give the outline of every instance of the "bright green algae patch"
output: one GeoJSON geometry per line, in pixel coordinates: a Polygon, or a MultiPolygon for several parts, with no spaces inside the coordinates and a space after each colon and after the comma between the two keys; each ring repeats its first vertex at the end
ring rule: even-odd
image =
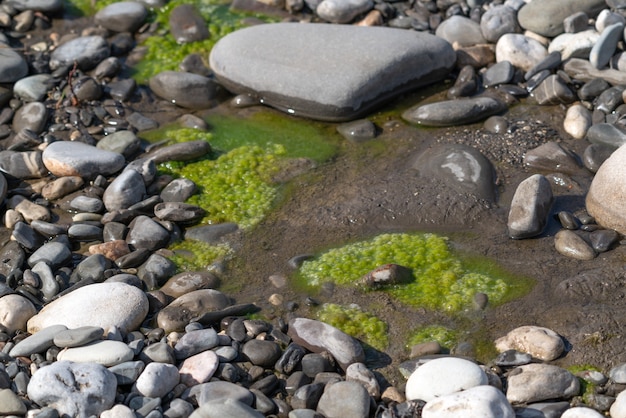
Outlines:
{"type": "Polygon", "coordinates": [[[386,323],[374,315],[363,310],[357,305],[344,306],[328,303],[323,305],[317,314],[319,320],[333,326],[350,335],[379,350],[384,350],[388,345],[387,327],[386,323]]]}
{"type": "Polygon", "coordinates": [[[226,259],[232,255],[232,250],[226,245],[211,245],[203,242],[192,240],[183,240],[172,245],[168,248],[173,251],[174,255],[168,258],[175,263],[179,272],[184,271],[202,271],[216,261],[226,259]]]}
{"type": "Polygon", "coordinates": [[[436,341],[443,347],[449,349],[453,348],[458,343],[458,332],[442,326],[432,325],[414,331],[409,337],[407,345],[409,348],[415,345],[428,342],[436,341]]]}
{"type": "Polygon", "coordinates": [[[372,239],[329,250],[312,260],[305,261],[299,272],[309,285],[317,286],[329,281],[342,285],[354,284],[367,273],[380,266],[391,262],[412,269],[415,281],[406,284],[391,286],[385,290],[407,305],[454,313],[470,307],[475,294],[481,292],[488,295],[490,304],[496,305],[509,299],[512,289],[517,289],[514,278],[505,276],[492,276],[467,269],[459,258],[451,252],[446,238],[433,234],[383,234],[372,239]]]}

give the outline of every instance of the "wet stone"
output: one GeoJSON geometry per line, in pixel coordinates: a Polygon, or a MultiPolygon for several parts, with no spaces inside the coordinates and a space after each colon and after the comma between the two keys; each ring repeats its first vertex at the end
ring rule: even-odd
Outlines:
{"type": "Polygon", "coordinates": [[[515,69],[509,61],[501,61],[489,67],[489,68],[486,72],[482,74],[483,84],[486,87],[491,87],[496,86],[500,84],[504,84],[509,83],[512,79],[515,73],[515,69]]]}
{"type": "Polygon", "coordinates": [[[414,279],[411,269],[395,264],[386,264],[375,269],[365,275],[360,281],[364,286],[375,289],[384,286],[389,286],[406,283],[413,281],[414,279]]]}
{"type": "Polygon", "coordinates": [[[618,124],[598,123],[600,124],[595,124],[590,127],[587,132],[586,139],[593,144],[605,145],[612,148],[613,150],[619,148],[621,145],[626,144],[626,128],[618,124]]]}
{"type": "Polygon", "coordinates": [[[504,133],[509,129],[509,124],[506,118],[501,116],[492,116],[486,119],[483,126],[488,132],[494,133],[504,133]]]}
{"type": "Polygon", "coordinates": [[[48,170],[57,177],[70,176],[77,176],[87,178],[93,178],[99,175],[107,176],[115,173],[122,169],[125,162],[124,158],[121,154],[99,149],[93,146],[78,142],[70,141],[57,141],[47,146],[43,153],[43,163],[48,170]]]}
{"type": "Polygon", "coordinates": [[[65,68],[69,69],[75,61],[81,70],[90,70],[100,63],[103,59],[108,58],[110,54],[109,46],[106,40],[100,36],[84,36],[69,41],[56,48],[52,53],[50,57],[50,69],[55,70],[61,68],[65,68]]]}
{"type": "Polygon", "coordinates": [[[547,219],[553,202],[553,195],[549,181],[543,175],[535,174],[520,183],[517,188],[512,201],[508,219],[508,228],[509,236],[514,239],[520,239],[532,237],[541,234],[547,223],[547,219]]]}
{"type": "Polygon", "coordinates": [[[568,108],[565,119],[563,124],[565,131],[575,139],[583,139],[587,134],[588,129],[591,127],[592,123],[591,112],[581,104],[574,104],[568,108]]]}
{"type": "Polygon", "coordinates": [[[579,228],[580,224],[578,220],[571,212],[565,211],[560,211],[557,215],[559,221],[564,229],[575,230],[579,228]]]}
{"type": "Polygon", "coordinates": [[[146,196],[146,190],[144,181],[140,173],[134,170],[124,170],[106,189],[102,198],[107,211],[112,211],[122,209],[127,209],[134,204],[140,202],[146,196]]]}
{"type": "Polygon", "coordinates": [[[560,230],[555,236],[555,249],[561,254],[579,260],[590,260],[596,257],[596,253],[589,243],[579,235],[573,231],[567,230],[560,230]]]}
{"type": "Polygon", "coordinates": [[[163,202],[184,202],[195,193],[197,189],[195,183],[188,179],[182,178],[172,180],[161,192],[160,196],[163,202]]]}
{"type": "Polygon", "coordinates": [[[617,245],[619,241],[619,235],[616,231],[608,229],[600,229],[592,232],[589,236],[589,240],[593,250],[599,253],[608,251],[617,245]]]}
{"type": "Polygon", "coordinates": [[[476,91],[478,86],[478,78],[475,71],[474,67],[470,65],[466,65],[461,68],[456,79],[453,87],[449,89],[447,94],[448,98],[465,97],[473,95],[476,91]]]}
{"type": "Polygon", "coordinates": [[[608,82],[601,78],[595,78],[590,80],[581,86],[577,93],[581,100],[592,100],[600,95],[603,91],[607,90],[610,86],[608,82]]]}
{"type": "Polygon", "coordinates": [[[537,88],[533,90],[533,96],[536,100],[538,104],[543,105],[566,104],[574,102],[576,99],[574,92],[570,89],[562,78],[555,74],[549,76],[539,84],[537,88]]]}
{"type": "Polygon", "coordinates": [[[506,105],[498,100],[490,97],[477,97],[475,98],[466,98],[421,105],[408,109],[402,114],[402,118],[412,123],[428,126],[434,126],[438,127],[468,124],[480,121],[488,117],[506,110],[506,105]]]}
{"type": "Polygon", "coordinates": [[[170,13],[169,18],[170,31],[177,43],[182,44],[193,42],[201,41],[209,37],[209,32],[206,23],[194,6],[190,4],[184,4],[175,7],[170,13]]]}
{"type": "Polygon", "coordinates": [[[150,78],[149,83],[150,88],[156,95],[177,105],[185,108],[198,109],[207,108],[211,107],[217,93],[217,85],[213,80],[196,74],[171,71],[164,71],[150,78]]]}
{"type": "Polygon", "coordinates": [[[555,141],[550,141],[525,153],[523,158],[525,166],[535,170],[547,172],[561,172],[567,174],[575,174],[579,172],[580,166],[576,157],[571,151],[567,150],[555,141]]]}
{"type": "Polygon", "coordinates": [[[219,243],[223,237],[236,232],[240,229],[236,223],[222,223],[220,224],[199,226],[186,229],[185,234],[185,238],[200,241],[211,244],[219,243]]]}
{"type": "Polygon", "coordinates": [[[130,227],[126,241],[132,248],[141,249],[146,249],[152,251],[166,246],[170,238],[169,232],[158,223],[146,216],[138,216],[133,222],[130,227]]]}
{"type": "Polygon", "coordinates": [[[43,243],[43,237],[34,230],[28,225],[23,222],[17,222],[13,228],[12,237],[25,248],[31,251],[33,251],[40,247],[43,243]]]}
{"type": "Polygon", "coordinates": [[[337,132],[342,135],[345,139],[356,142],[360,142],[369,140],[375,138],[376,134],[376,128],[374,124],[370,121],[366,119],[362,119],[338,125],[337,128],[337,132]]]}
{"type": "Polygon", "coordinates": [[[528,80],[538,73],[547,70],[553,70],[557,68],[561,64],[562,60],[561,53],[558,51],[551,51],[546,57],[525,73],[524,78],[526,80],[528,80]]]}
{"type": "Polygon", "coordinates": [[[168,161],[189,161],[203,156],[211,151],[211,146],[206,140],[198,140],[196,141],[192,141],[165,146],[149,153],[146,158],[150,159],[156,164],[168,161]]]}
{"type": "Polygon", "coordinates": [[[114,32],[135,32],[143,23],[148,14],[145,6],[139,2],[123,1],[109,5],[98,11],[94,17],[95,23],[105,28],[114,32]]]}
{"type": "Polygon", "coordinates": [[[149,118],[138,112],[134,112],[126,118],[127,122],[139,132],[158,128],[158,122],[150,118],[149,118]]]}
{"type": "Polygon", "coordinates": [[[335,121],[350,120],[372,109],[380,103],[405,91],[440,80],[447,75],[454,64],[455,55],[450,45],[441,39],[425,33],[388,28],[338,25],[280,23],[271,25],[260,25],[237,31],[221,39],[212,50],[210,57],[210,65],[220,83],[234,93],[248,93],[261,92],[264,103],[290,113],[315,119],[335,121]],[[307,39],[311,41],[305,50],[299,46],[299,39],[307,39]],[[252,65],[260,70],[255,72],[246,71],[252,65]],[[383,73],[387,82],[382,84],[378,82],[383,73]],[[332,77],[328,66],[327,62],[333,62],[332,77]],[[264,62],[263,66],[256,66],[255,62],[264,62]]]}

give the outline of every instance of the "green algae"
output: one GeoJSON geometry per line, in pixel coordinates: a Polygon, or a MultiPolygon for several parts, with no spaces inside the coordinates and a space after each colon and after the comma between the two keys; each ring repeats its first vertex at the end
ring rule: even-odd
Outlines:
{"type": "Polygon", "coordinates": [[[383,234],[366,241],[362,241],[326,251],[314,259],[305,261],[300,269],[300,276],[311,286],[318,286],[325,282],[333,282],[340,285],[351,285],[358,281],[367,273],[383,264],[394,263],[412,269],[414,281],[405,284],[391,286],[384,290],[407,305],[454,313],[470,308],[475,294],[481,292],[487,294],[491,305],[497,305],[511,299],[511,289],[517,290],[518,286],[514,282],[516,278],[509,275],[493,276],[467,269],[460,258],[452,253],[448,245],[448,239],[431,233],[419,234],[383,234]]]}
{"type": "Polygon", "coordinates": [[[408,337],[407,348],[411,347],[418,344],[435,341],[439,343],[442,348],[450,350],[452,348],[457,344],[459,336],[459,332],[446,327],[437,325],[431,325],[414,330],[408,337]]]}
{"type": "Polygon", "coordinates": [[[317,318],[321,321],[333,326],[348,334],[362,341],[372,347],[379,350],[384,350],[388,345],[387,324],[376,316],[363,310],[359,306],[354,304],[347,306],[337,305],[339,304],[325,303],[317,313],[317,318]]]}
{"type": "Polygon", "coordinates": [[[111,4],[118,2],[120,0],[64,0],[64,9],[67,14],[71,16],[89,16],[94,15],[98,11],[111,4]]]}
{"type": "Polygon", "coordinates": [[[168,258],[175,263],[179,272],[186,271],[200,271],[205,270],[213,263],[217,261],[221,261],[229,258],[232,254],[232,249],[226,245],[211,245],[200,241],[192,240],[184,240],[172,244],[169,248],[174,254],[168,258]]]}

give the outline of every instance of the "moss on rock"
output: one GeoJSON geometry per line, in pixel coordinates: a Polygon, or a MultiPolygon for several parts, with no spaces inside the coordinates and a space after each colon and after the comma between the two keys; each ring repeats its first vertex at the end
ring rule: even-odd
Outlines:
{"type": "Polygon", "coordinates": [[[457,344],[458,340],[458,332],[443,326],[433,325],[414,330],[408,338],[407,347],[409,348],[415,345],[423,343],[435,341],[439,343],[441,347],[449,350],[457,344]]]}
{"type": "Polygon", "coordinates": [[[170,258],[176,265],[179,272],[186,271],[201,271],[206,270],[208,266],[217,261],[226,259],[231,255],[232,251],[228,245],[212,245],[198,241],[192,240],[182,240],[168,247],[174,253],[170,258]]]}

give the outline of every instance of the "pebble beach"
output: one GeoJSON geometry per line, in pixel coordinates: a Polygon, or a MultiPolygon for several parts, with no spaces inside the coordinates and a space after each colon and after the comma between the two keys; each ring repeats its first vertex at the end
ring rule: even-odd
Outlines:
{"type": "MultiPolygon", "coordinates": [[[[175,246],[185,240],[217,245],[254,228],[263,218],[263,188],[247,173],[256,170],[280,183],[275,159],[254,148],[255,161],[214,149],[211,142],[193,135],[212,130],[202,111],[220,106],[241,109],[267,107],[296,120],[310,120],[334,127],[343,142],[358,147],[401,125],[418,129],[475,128],[490,135],[515,137],[517,128],[507,117],[519,104],[558,109],[565,115],[558,123],[562,138],[534,132],[536,142],[521,152],[464,141],[439,141],[420,151],[409,168],[460,199],[448,204],[467,214],[504,211],[503,239],[518,242],[548,241],[557,256],[581,266],[620,252],[626,232],[626,63],[625,46],[626,0],[426,0],[404,1],[338,0],[233,1],[226,6],[249,13],[244,24],[219,36],[219,24],[209,20],[197,4],[127,1],[91,5],[92,13],[71,15],[72,4],[58,0],[5,0],[0,3],[0,200],[3,225],[0,230],[0,416],[133,418],[360,417],[626,418],[626,365],[619,357],[606,369],[587,364],[564,368],[560,362],[576,349],[576,338],[533,322],[513,326],[490,342],[497,354],[486,360],[461,344],[451,349],[435,339],[412,344],[401,358],[393,358],[394,376],[387,376],[376,364],[386,354],[324,320],[307,315],[298,305],[317,306],[316,294],[301,301],[285,300],[286,276],[276,274],[265,281],[273,290],[270,299],[244,303],[222,288],[228,262],[206,263],[199,268],[180,268],[181,259],[201,259],[201,253],[175,246]],[[179,174],[187,165],[220,158],[239,168],[219,191],[241,188],[258,204],[248,209],[232,202],[218,219],[205,185],[179,174]],[[186,53],[174,69],[158,70],[139,80],[141,61],[168,52],[149,50],[154,38],[168,36],[186,53]],[[378,109],[439,85],[439,94],[405,106],[385,124],[372,122],[378,109]],[[192,139],[174,142],[167,132],[148,142],[143,135],[174,123],[192,139]],[[500,165],[515,164],[526,171],[524,180],[510,185],[500,165]],[[564,193],[576,193],[577,210],[554,210],[564,193]],[[240,211],[249,215],[230,222],[227,214],[240,211]],[[211,39],[211,48],[184,49],[211,39]],[[577,141],[579,152],[571,150],[568,141],[577,141]]],[[[480,318],[501,297],[509,283],[467,273],[482,289],[453,285],[447,302],[428,306],[480,318]]],[[[384,261],[358,279],[359,291],[395,290],[418,280],[408,267],[384,261]]],[[[562,294],[578,296],[599,285],[583,276],[562,283],[562,294]]],[[[316,164],[302,158],[293,163],[286,179],[297,178],[316,164]]],[[[295,272],[316,256],[300,253],[283,263],[295,272]]],[[[618,297],[620,286],[602,284],[604,293],[618,297]]],[[[432,217],[444,225],[449,208],[432,217]]],[[[360,325],[379,326],[375,320],[364,316],[360,325]]]]}

